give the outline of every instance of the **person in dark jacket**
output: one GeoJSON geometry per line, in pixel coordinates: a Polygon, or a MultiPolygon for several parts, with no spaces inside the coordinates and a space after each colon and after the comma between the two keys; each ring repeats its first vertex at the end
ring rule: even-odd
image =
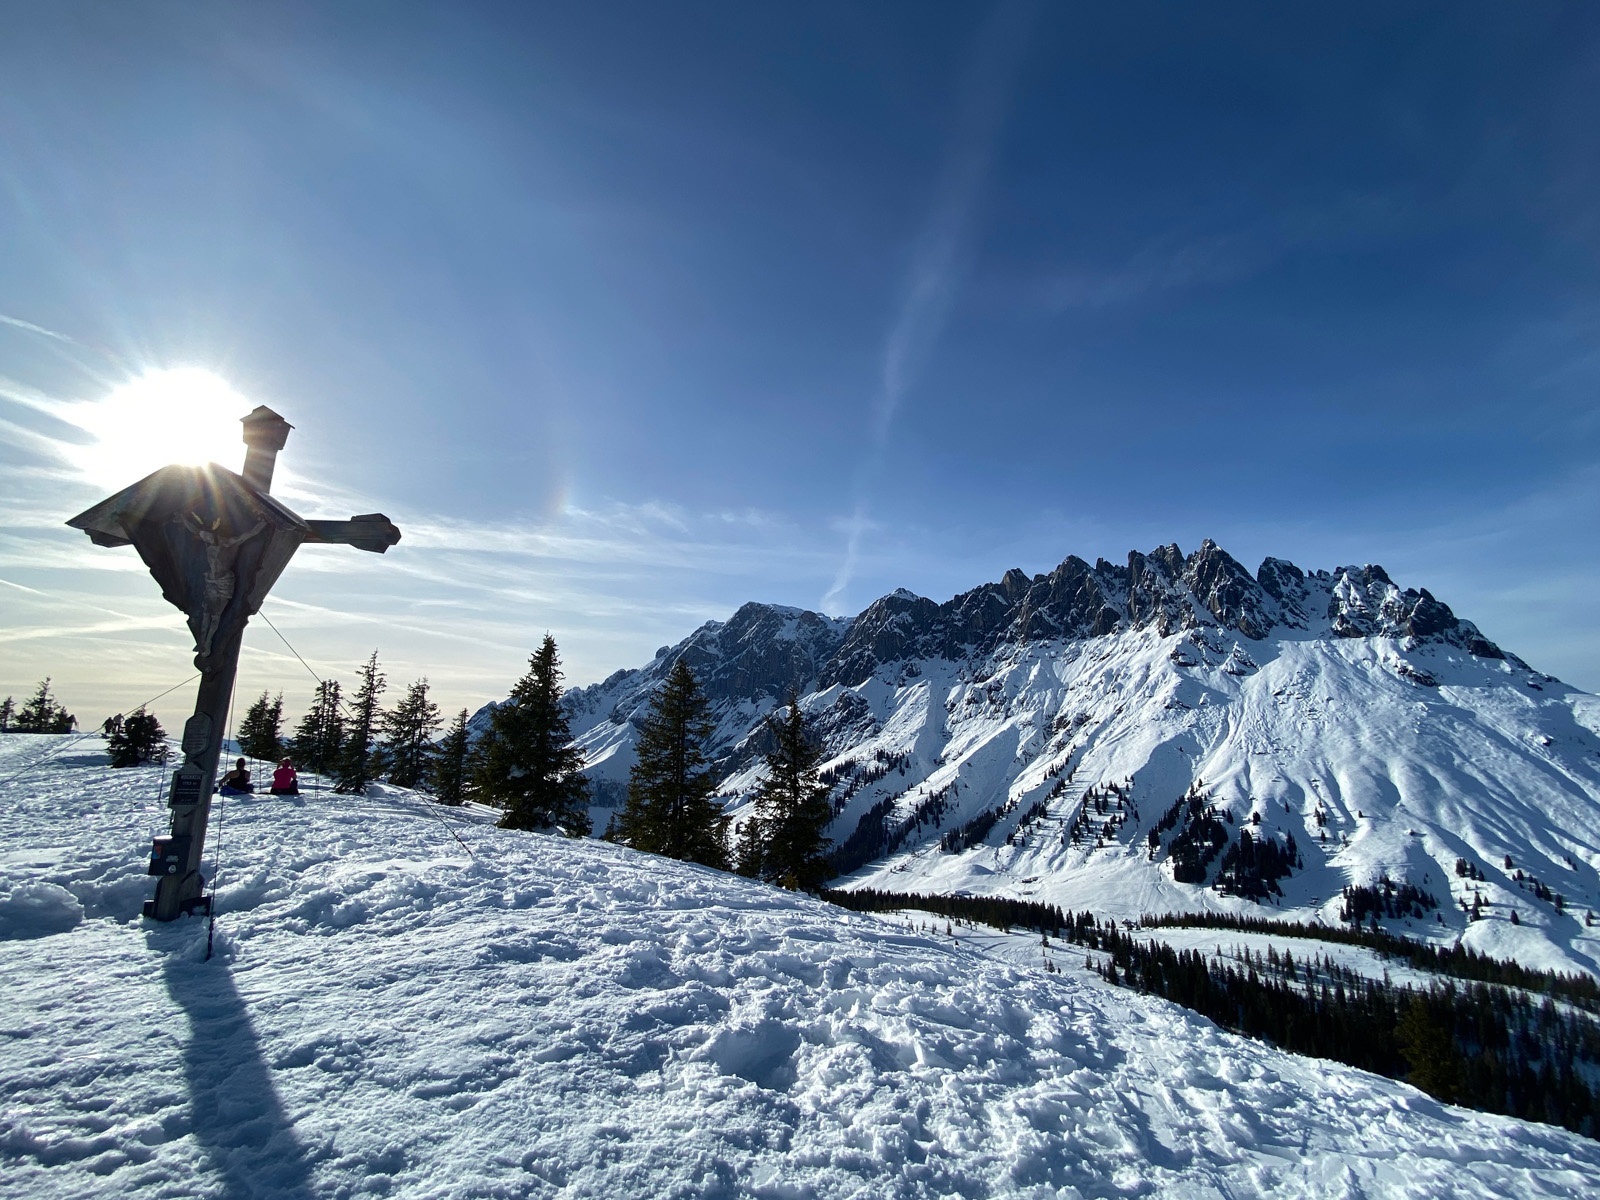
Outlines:
{"type": "Polygon", "coordinates": [[[290,759],[285,757],[280,763],[274,773],[270,791],[272,795],[299,795],[297,774],[290,759]]]}
{"type": "Polygon", "coordinates": [[[252,794],[254,789],[251,780],[251,774],[247,767],[245,759],[241,757],[237,761],[235,768],[227,773],[220,782],[219,790],[226,795],[252,794]]]}

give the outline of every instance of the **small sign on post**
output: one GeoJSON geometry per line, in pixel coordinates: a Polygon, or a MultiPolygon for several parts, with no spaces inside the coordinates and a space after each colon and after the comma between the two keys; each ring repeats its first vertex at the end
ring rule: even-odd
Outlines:
{"type": "Polygon", "coordinates": [[[185,725],[180,745],[184,754],[201,753],[208,744],[211,732],[211,722],[207,715],[197,713],[189,718],[185,725]]]}
{"type": "Polygon", "coordinates": [[[180,771],[174,773],[169,799],[169,807],[176,808],[198,804],[202,798],[204,776],[198,771],[180,771]]]}
{"type": "Polygon", "coordinates": [[[195,665],[202,671],[194,715],[185,723],[181,743],[183,763],[174,774],[168,799],[173,818],[170,837],[156,839],[149,872],[158,877],[156,896],[144,905],[144,916],[164,921],[207,907],[201,863],[212,794],[244,628],[301,543],[341,543],[381,554],[400,540],[400,532],[382,513],[357,516],[347,521],[304,520],[269,495],[275,460],[292,427],[271,409],[260,406],[242,420],[247,453],[242,474],[213,464],[202,467],[168,466],[67,521],[68,526],[84,530],[97,546],[133,546],[160,586],[165,599],[184,612],[195,641],[195,665]]]}

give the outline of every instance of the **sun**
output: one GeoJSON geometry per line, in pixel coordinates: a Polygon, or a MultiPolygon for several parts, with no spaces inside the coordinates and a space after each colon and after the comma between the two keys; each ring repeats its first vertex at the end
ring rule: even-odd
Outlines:
{"type": "Polygon", "coordinates": [[[240,421],[254,406],[221,376],[197,366],[151,370],[116,388],[102,400],[77,406],[71,420],[94,440],[69,452],[77,467],[96,484],[107,487],[122,487],[165,465],[216,462],[237,470],[244,454],[240,421]]]}

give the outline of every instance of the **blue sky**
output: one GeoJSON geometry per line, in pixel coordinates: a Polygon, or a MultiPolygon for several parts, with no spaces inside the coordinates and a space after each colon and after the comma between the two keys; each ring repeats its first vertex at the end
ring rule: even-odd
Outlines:
{"type": "MultiPolygon", "coordinates": [[[[1600,10],[1591,5],[567,4],[9,4],[0,49],[0,564],[0,696],[48,674],[80,717],[126,708],[186,675],[185,630],[129,553],[95,549],[59,522],[163,461],[164,440],[110,435],[109,409],[203,372],[224,423],[265,402],[296,424],[275,489],[306,516],[384,510],[406,535],[384,559],[335,548],[302,549],[265,611],[320,673],[347,677],[375,646],[398,684],[426,673],[452,708],[502,696],[545,630],[556,634],[573,684],[602,678],[749,598],[851,613],[898,585],[941,599],[1004,572],[1212,537],[1252,568],[1268,553],[1311,567],[1379,561],[1404,585],[1425,586],[1539,668],[1599,690],[1600,383],[1600,10]]],[[[259,622],[247,637],[240,689],[284,688],[291,713],[304,709],[312,680],[259,622]]]]}

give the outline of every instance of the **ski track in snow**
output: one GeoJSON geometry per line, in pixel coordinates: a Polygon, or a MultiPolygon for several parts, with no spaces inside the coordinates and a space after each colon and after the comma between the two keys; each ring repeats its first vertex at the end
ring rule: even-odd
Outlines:
{"type": "MultiPolygon", "coordinates": [[[[158,927],[131,918],[149,889],[140,854],[165,821],[158,770],[111,771],[89,741],[0,789],[0,940],[5,941],[0,1037],[0,1196],[218,1197],[873,1196],[1576,1196],[1600,1189],[1600,1145],[1553,1128],[1451,1108],[1397,1083],[1239,1039],[1170,1004],[1110,988],[1076,970],[1064,948],[1062,976],[728,876],[608,846],[498,830],[447,810],[476,855],[470,859],[419,801],[402,796],[231,799],[212,819],[223,848],[216,957],[204,962],[205,923],[192,919],[158,927]]],[[[0,781],[54,745],[43,737],[0,736],[0,781]]]]}

